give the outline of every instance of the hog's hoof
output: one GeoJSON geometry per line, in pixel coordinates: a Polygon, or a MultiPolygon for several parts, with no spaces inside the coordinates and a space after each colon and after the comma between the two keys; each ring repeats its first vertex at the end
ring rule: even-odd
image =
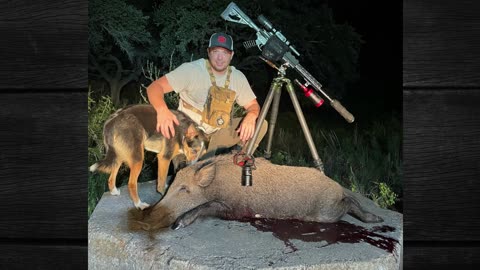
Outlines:
{"type": "Polygon", "coordinates": [[[369,223],[379,223],[385,221],[379,216],[375,215],[371,213],[367,213],[366,218],[369,223]]]}
{"type": "Polygon", "coordinates": [[[110,191],[110,194],[114,196],[116,196],[120,195],[120,192],[116,187],[110,191]]]}
{"type": "Polygon", "coordinates": [[[145,203],[140,201],[140,202],[135,204],[136,208],[141,209],[139,210],[143,210],[148,207],[149,207],[149,204],[145,203]]]}

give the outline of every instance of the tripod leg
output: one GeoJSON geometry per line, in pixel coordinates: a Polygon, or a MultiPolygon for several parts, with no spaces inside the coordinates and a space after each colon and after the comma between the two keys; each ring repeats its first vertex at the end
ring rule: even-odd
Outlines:
{"type": "Polygon", "coordinates": [[[290,96],[298,118],[304,134],[314,160],[315,167],[322,172],[324,171],[323,163],[320,158],[318,154],[315,146],[310,132],[305,119],[299,103],[290,80],[288,79],[283,79],[286,83],[287,92],[288,92],[290,96]]]}
{"type": "Polygon", "coordinates": [[[268,133],[268,137],[267,146],[264,157],[268,160],[271,156],[271,149],[274,132],[277,118],[278,114],[281,95],[281,90],[282,84],[281,84],[273,90],[275,91],[274,95],[269,124],[268,133]]]}
{"type": "Polygon", "coordinates": [[[278,91],[280,88],[282,84],[283,83],[277,80],[274,80],[272,83],[268,94],[258,117],[255,129],[253,136],[249,141],[246,153],[247,156],[252,156],[253,152],[254,145],[258,137],[261,126],[262,125],[273,99],[274,93],[278,91]]]}

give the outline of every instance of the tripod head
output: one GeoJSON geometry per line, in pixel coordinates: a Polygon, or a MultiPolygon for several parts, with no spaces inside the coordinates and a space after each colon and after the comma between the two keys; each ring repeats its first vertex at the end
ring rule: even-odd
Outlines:
{"type": "MultiPolygon", "coordinates": [[[[315,93],[312,88],[308,87],[307,83],[306,85],[300,83],[296,78],[294,81],[303,91],[305,96],[312,100],[316,107],[320,107],[324,102],[324,100],[315,93]]],[[[286,63],[282,64],[279,69],[275,64],[274,64],[270,61],[262,57],[259,58],[263,60],[264,61],[270,66],[278,70],[278,74],[280,77],[284,77],[286,75],[286,71],[288,67],[288,63],[286,63]]]]}
{"type": "Polygon", "coordinates": [[[259,27],[232,1],[222,13],[221,16],[224,20],[247,25],[256,31],[257,39],[254,41],[248,41],[244,42],[244,45],[247,49],[256,46],[260,49],[264,58],[269,61],[273,62],[282,61],[284,65],[294,68],[303,78],[306,82],[302,84],[299,82],[296,84],[303,85],[306,89],[311,86],[325,97],[329,101],[331,106],[349,123],[353,123],[355,119],[353,115],[344,108],[339,101],[331,98],[322,90],[322,86],[299,62],[295,56],[300,56],[300,53],[294,48],[283,34],[275,29],[270,21],[263,15],[258,16],[258,20],[264,28],[259,27]]]}

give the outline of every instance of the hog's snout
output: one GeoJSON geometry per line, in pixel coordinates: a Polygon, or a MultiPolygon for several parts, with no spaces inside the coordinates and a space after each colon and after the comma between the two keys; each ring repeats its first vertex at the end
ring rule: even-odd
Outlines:
{"type": "Polygon", "coordinates": [[[129,228],[133,230],[139,230],[152,231],[167,228],[175,222],[176,218],[174,213],[169,208],[164,206],[160,204],[158,204],[142,211],[137,209],[131,209],[129,213],[129,228]]]}

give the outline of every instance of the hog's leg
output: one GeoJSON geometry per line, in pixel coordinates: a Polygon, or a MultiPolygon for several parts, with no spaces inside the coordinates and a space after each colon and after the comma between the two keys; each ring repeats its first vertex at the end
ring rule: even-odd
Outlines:
{"type": "Polygon", "coordinates": [[[176,230],[187,226],[193,223],[198,217],[203,216],[225,216],[226,214],[231,208],[224,204],[220,202],[215,201],[211,201],[197,207],[185,213],[178,217],[171,227],[174,230],[176,230]]]}
{"type": "Polygon", "coordinates": [[[343,189],[344,191],[345,197],[343,201],[347,204],[348,213],[353,216],[366,223],[374,223],[383,222],[383,219],[380,217],[363,209],[359,202],[355,197],[355,193],[345,188],[343,189]]]}
{"type": "Polygon", "coordinates": [[[347,212],[362,221],[366,223],[376,223],[383,222],[383,219],[380,217],[363,209],[360,205],[355,199],[350,197],[345,198],[351,202],[350,210],[347,212]]]}

